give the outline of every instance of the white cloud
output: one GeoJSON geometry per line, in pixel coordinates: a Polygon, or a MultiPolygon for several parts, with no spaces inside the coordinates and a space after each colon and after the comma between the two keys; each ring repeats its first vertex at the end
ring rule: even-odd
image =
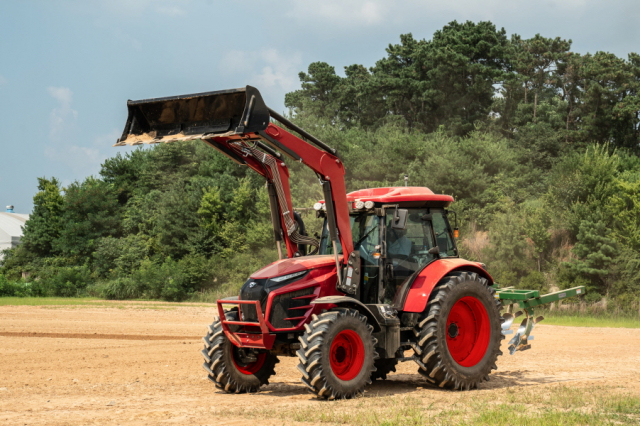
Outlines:
{"type": "Polygon", "coordinates": [[[258,87],[276,87],[286,91],[294,90],[297,87],[299,80],[297,75],[302,61],[302,57],[300,53],[284,54],[275,49],[268,49],[261,52],[261,56],[264,66],[255,78],[260,86],[258,87]]]}
{"type": "Polygon", "coordinates": [[[231,75],[239,75],[251,84],[262,89],[269,90],[276,92],[290,91],[296,89],[298,84],[298,79],[297,75],[302,62],[302,57],[300,53],[296,52],[289,54],[280,52],[276,49],[268,49],[259,51],[229,51],[223,58],[220,64],[220,69],[224,74],[231,75]]]}
{"type": "Polygon", "coordinates": [[[50,114],[50,138],[55,141],[61,140],[69,134],[75,127],[78,115],[78,112],[71,107],[73,95],[72,91],[66,87],[49,87],[47,90],[52,97],[58,102],[58,106],[53,109],[50,114]]]}

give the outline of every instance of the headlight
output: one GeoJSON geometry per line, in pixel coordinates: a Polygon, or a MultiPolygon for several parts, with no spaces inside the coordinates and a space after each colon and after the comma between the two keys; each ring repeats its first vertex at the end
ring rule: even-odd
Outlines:
{"type": "Polygon", "coordinates": [[[269,281],[278,282],[278,283],[298,277],[299,277],[307,273],[307,270],[303,270],[298,272],[285,275],[272,278],[269,279],[269,281]]]}
{"type": "Polygon", "coordinates": [[[372,209],[374,206],[374,202],[372,201],[368,201],[364,203],[364,207],[367,209],[372,209]]]}
{"type": "Polygon", "coordinates": [[[322,209],[323,205],[324,204],[317,202],[319,203],[315,203],[313,207],[314,209],[314,210],[318,211],[322,209]]]}
{"type": "Polygon", "coordinates": [[[354,203],[355,209],[361,209],[365,207],[365,203],[359,200],[354,203]]]}

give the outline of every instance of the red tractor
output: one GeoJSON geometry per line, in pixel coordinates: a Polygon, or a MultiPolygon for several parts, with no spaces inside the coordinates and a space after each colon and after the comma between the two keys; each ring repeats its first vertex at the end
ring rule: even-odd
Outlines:
{"type": "Polygon", "coordinates": [[[474,389],[496,368],[502,340],[516,315],[501,313],[501,298],[521,305],[527,315],[511,343],[510,351],[527,349],[529,335],[534,323],[532,307],[549,301],[585,291],[582,287],[560,297],[513,290],[497,291],[485,265],[460,258],[455,240],[457,229],[449,224],[451,196],[435,194],[425,187],[398,187],[366,189],[346,194],[343,164],[336,151],[266,106],[258,90],[250,86],[240,89],[128,102],[129,115],[123,134],[116,145],[131,145],[200,139],[238,163],[249,167],[266,178],[270,199],[272,221],[279,260],[252,274],[242,287],[239,296],[217,301],[219,316],[209,327],[202,352],[207,377],[219,388],[231,393],[255,392],[272,377],[279,356],[298,356],[302,382],[322,399],[347,398],[363,393],[365,386],[395,370],[397,362],[414,361],[427,382],[446,389],[474,389]],[[305,164],[316,173],[325,198],[314,206],[317,216],[324,219],[320,240],[306,235],[304,223],[292,206],[285,158],[305,164]]]}

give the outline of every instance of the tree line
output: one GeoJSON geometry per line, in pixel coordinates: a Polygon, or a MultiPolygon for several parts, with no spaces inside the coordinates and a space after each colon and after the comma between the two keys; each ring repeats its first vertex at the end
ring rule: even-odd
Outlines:
{"type": "MultiPolygon", "coordinates": [[[[409,184],[453,195],[461,229],[460,248],[464,257],[485,262],[498,283],[543,290],[587,284],[591,301],[606,297],[625,307],[640,302],[640,200],[639,117],[640,57],[632,52],[625,60],[609,53],[580,54],[571,51],[571,40],[536,36],[528,40],[497,29],[491,22],[452,22],[436,32],[430,40],[417,40],[410,34],[403,35],[374,66],[349,65],[340,76],[330,64],[316,61],[300,74],[301,88],[284,96],[291,120],[337,149],[345,165],[348,190],[403,184],[403,174],[409,174],[409,184]]],[[[103,163],[100,175],[62,188],[56,178],[40,179],[33,212],[24,229],[23,244],[6,252],[0,271],[0,294],[91,295],[110,298],[159,298],[177,300],[233,292],[250,273],[276,258],[270,227],[268,200],[262,179],[198,141],[158,145],[111,158],[103,163]]],[[[313,173],[292,161],[290,166],[294,206],[307,207],[323,197],[313,173]]]]}

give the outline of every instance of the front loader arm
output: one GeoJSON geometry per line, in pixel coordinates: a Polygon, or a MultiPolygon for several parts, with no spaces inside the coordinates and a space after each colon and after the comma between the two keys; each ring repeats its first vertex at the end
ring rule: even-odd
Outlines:
{"type": "Polygon", "coordinates": [[[300,161],[314,171],[324,183],[330,187],[332,201],[338,236],[343,250],[343,254],[346,259],[353,250],[346,187],[344,178],[345,170],[342,162],[335,154],[316,147],[271,122],[261,135],[265,141],[275,148],[285,148],[293,152],[298,156],[300,161]]]}
{"type": "MultiPolygon", "coordinates": [[[[249,167],[265,177],[271,183],[281,186],[284,199],[279,203],[287,206],[280,212],[283,222],[283,229],[290,229],[289,225],[293,220],[293,209],[289,181],[289,172],[283,160],[274,156],[278,154],[278,149],[311,168],[330,189],[337,232],[337,236],[340,241],[345,259],[353,249],[350,228],[349,211],[346,199],[346,188],[344,178],[345,171],[342,162],[336,155],[314,146],[273,123],[269,123],[266,129],[247,139],[247,135],[224,137],[216,137],[203,140],[213,147],[224,152],[220,147],[228,147],[235,152],[241,151],[241,157],[249,167]],[[270,153],[265,152],[265,143],[274,150],[270,153]],[[257,146],[250,146],[257,142],[261,144],[257,146]]],[[[298,248],[285,231],[284,236],[287,246],[288,257],[293,257],[298,248]]]]}
{"type": "Polygon", "coordinates": [[[283,160],[283,154],[308,166],[318,175],[323,186],[331,236],[335,243],[339,238],[343,251],[343,259],[347,259],[353,250],[343,166],[335,151],[266,106],[258,90],[250,86],[245,88],[128,102],[128,118],[121,138],[117,141],[116,146],[135,145],[146,143],[167,143],[176,141],[201,139],[239,164],[246,165],[264,177],[270,186],[270,196],[275,236],[281,258],[280,241],[285,240],[288,258],[298,255],[297,244],[316,244],[315,240],[299,235],[293,215],[288,170],[283,160]],[[271,117],[302,136],[301,138],[270,122],[271,117]]]}
{"type": "Polygon", "coordinates": [[[278,250],[279,258],[283,258],[280,242],[284,240],[288,258],[294,257],[298,249],[297,243],[293,241],[289,232],[282,232],[291,228],[293,217],[288,213],[293,211],[289,183],[289,171],[282,159],[282,155],[276,152],[264,152],[268,147],[263,145],[257,140],[250,140],[226,137],[203,139],[208,145],[224,154],[239,164],[247,166],[262,176],[267,180],[270,197],[274,235],[278,250]],[[274,188],[278,183],[282,186],[283,199],[279,199],[274,188]],[[270,168],[267,164],[274,164],[277,166],[270,168]],[[284,203],[286,208],[281,207],[284,203]]]}

